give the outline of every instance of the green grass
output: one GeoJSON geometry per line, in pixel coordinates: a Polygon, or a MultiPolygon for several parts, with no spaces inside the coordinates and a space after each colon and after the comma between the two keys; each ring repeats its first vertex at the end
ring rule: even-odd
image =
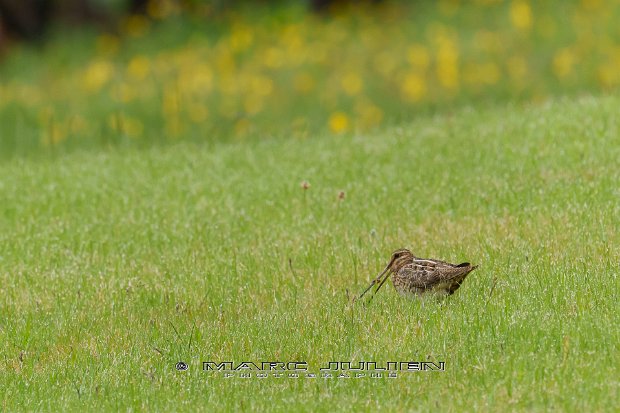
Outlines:
{"type": "Polygon", "coordinates": [[[584,98],[524,107],[511,106],[481,111],[471,109],[384,128],[365,135],[203,145],[182,143],[164,148],[128,149],[11,159],[0,164],[0,364],[1,410],[8,411],[130,410],[134,411],[253,410],[293,411],[372,410],[507,411],[612,411],[620,405],[620,308],[618,302],[620,141],[617,97],[584,98]],[[346,290],[358,294],[385,264],[393,248],[410,247],[417,255],[456,261],[467,260],[480,265],[453,297],[443,303],[411,301],[398,296],[390,285],[369,306],[348,304],[346,290]],[[446,361],[446,372],[401,374],[398,379],[223,379],[200,371],[202,361],[306,361],[315,368],[329,361],[446,361]],[[180,373],[173,366],[181,359],[191,367],[180,373]],[[304,179],[312,184],[306,192],[299,185],[304,179]]]}

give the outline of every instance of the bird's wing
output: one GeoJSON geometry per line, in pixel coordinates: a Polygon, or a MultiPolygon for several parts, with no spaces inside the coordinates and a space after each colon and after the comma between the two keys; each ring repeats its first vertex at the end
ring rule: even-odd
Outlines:
{"type": "Polygon", "coordinates": [[[407,279],[407,282],[413,287],[423,289],[431,288],[440,281],[439,274],[434,263],[430,262],[420,262],[416,259],[415,261],[402,267],[398,272],[398,275],[402,278],[407,279]]]}
{"type": "Polygon", "coordinates": [[[442,281],[458,281],[462,279],[470,272],[476,268],[465,262],[466,265],[460,264],[462,265],[452,265],[438,269],[441,273],[442,281]]]}
{"type": "Polygon", "coordinates": [[[456,266],[443,261],[435,260],[420,259],[416,258],[413,262],[403,267],[399,272],[400,276],[408,279],[410,284],[414,287],[424,289],[432,288],[437,285],[452,282],[460,282],[470,272],[475,268],[470,265],[464,266],[456,266]]]}

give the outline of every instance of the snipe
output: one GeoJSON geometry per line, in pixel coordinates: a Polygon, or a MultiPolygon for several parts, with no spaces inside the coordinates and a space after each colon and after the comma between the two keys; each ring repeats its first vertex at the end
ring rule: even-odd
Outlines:
{"type": "Polygon", "coordinates": [[[420,296],[429,294],[444,295],[451,295],[458,289],[468,274],[478,267],[466,262],[457,265],[434,259],[424,259],[416,257],[407,249],[399,249],[394,252],[389,263],[379,275],[358,298],[362,298],[374,285],[378,284],[375,295],[391,275],[393,284],[396,290],[403,295],[420,296]]]}

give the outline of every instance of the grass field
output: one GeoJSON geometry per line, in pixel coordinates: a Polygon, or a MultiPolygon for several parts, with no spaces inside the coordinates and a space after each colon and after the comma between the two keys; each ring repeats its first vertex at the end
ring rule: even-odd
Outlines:
{"type": "Polygon", "coordinates": [[[507,105],[485,110],[467,109],[380,128],[366,134],[322,135],[306,139],[266,139],[249,143],[178,144],[147,149],[122,148],[8,159],[0,165],[0,302],[1,406],[4,411],[62,411],[83,410],[168,411],[217,410],[330,411],[334,409],[448,411],[614,411],[620,404],[620,316],[618,270],[620,172],[619,97],[604,96],[554,100],[534,105],[507,105]],[[358,294],[386,263],[393,248],[409,247],[418,255],[481,265],[446,303],[401,299],[389,285],[368,305],[348,303],[347,292],[358,294]],[[201,361],[306,361],[312,368],[333,361],[446,361],[446,372],[402,373],[397,379],[221,378],[201,371],[201,361]],[[174,370],[178,360],[189,364],[189,371],[174,370]]]}

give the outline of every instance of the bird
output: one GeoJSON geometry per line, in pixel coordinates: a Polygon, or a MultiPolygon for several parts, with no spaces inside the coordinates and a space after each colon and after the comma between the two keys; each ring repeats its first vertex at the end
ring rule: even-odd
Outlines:
{"type": "Polygon", "coordinates": [[[388,264],[380,274],[357,299],[361,299],[374,285],[379,284],[375,291],[375,295],[391,275],[393,284],[397,292],[403,295],[413,297],[420,297],[428,295],[445,296],[452,295],[460,287],[467,275],[478,267],[467,262],[459,264],[453,264],[435,259],[425,259],[416,257],[407,249],[399,249],[394,251],[388,264]]]}

